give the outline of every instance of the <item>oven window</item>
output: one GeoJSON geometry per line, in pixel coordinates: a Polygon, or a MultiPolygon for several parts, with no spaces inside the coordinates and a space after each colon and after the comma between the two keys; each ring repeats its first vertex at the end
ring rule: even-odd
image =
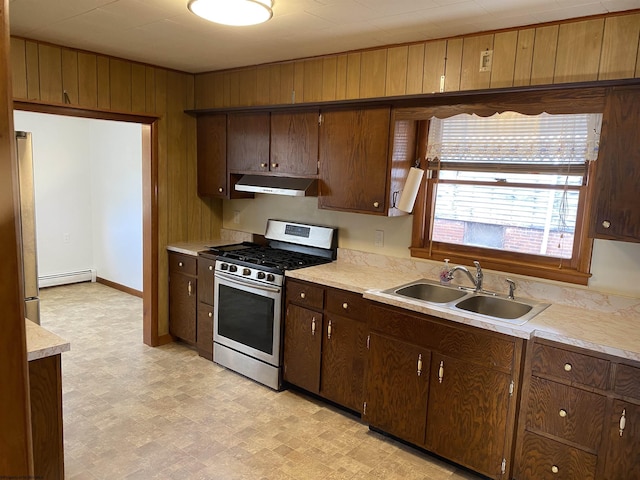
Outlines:
{"type": "Polygon", "coordinates": [[[274,299],[247,292],[223,285],[219,285],[218,312],[218,334],[237,342],[268,354],[273,354],[274,316],[274,299]]]}

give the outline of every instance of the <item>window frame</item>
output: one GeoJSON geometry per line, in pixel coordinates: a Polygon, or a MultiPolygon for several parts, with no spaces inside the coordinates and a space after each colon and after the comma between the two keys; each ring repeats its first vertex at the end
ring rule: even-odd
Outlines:
{"type": "MultiPolygon", "coordinates": [[[[514,252],[431,241],[430,234],[434,206],[436,181],[427,169],[414,209],[411,250],[412,257],[441,261],[447,258],[454,264],[470,265],[474,260],[478,260],[484,268],[576,284],[587,285],[591,275],[590,270],[593,239],[588,237],[591,207],[595,193],[594,181],[598,160],[587,163],[584,185],[580,189],[580,197],[574,237],[573,256],[571,260],[514,252]]],[[[551,114],[604,113],[605,92],[593,92],[587,89],[569,89],[547,92],[501,93],[476,97],[475,102],[465,98],[465,103],[453,103],[407,109],[395,110],[395,120],[412,120],[416,122],[417,130],[416,157],[422,159],[426,157],[429,122],[431,117],[445,118],[462,113],[474,114],[485,117],[506,111],[512,111],[524,114],[535,115],[545,112],[551,114]]]]}

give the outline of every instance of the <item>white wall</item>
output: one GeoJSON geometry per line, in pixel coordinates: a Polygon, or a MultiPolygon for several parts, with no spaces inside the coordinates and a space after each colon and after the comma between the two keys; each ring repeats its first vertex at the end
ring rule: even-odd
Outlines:
{"type": "Polygon", "coordinates": [[[39,272],[41,276],[96,269],[97,276],[142,291],[142,236],[141,125],[16,111],[14,115],[15,129],[33,132],[35,197],[36,201],[36,220],[39,272]]]}
{"type": "MultiPolygon", "coordinates": [[[[321,210],[317,208],[317,198],[299,198],[257,194],[254,199],[231,200],[223,202],[223,228],[235,230],[242,230],[253,233],[264,234],[267,219],[272,218],[330,225],[339,227],[339,247],[398,257],[410,257],[409,247],[411,242],[412,216],[391,218],[378,216],[321,210]],[[384,230],[384,248],[374,247],[375,230],[384,230]],[[239,212],[239,223],[234,223],[235,211],[239,212]]],[[[593,275],[589,282],[589,289],[596,291],[640,298],[640,244],[595,240],[591,271],[593,275]]]]}

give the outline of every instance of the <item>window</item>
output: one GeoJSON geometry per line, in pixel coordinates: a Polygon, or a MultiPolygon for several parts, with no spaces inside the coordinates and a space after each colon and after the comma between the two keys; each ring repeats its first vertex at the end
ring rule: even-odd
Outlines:
{"type": "Polygon", "coordinates": [[[588,200],[590,163],[597,158],[601,113],[523,115],[515,112],[503,112],[484,117],[466,113],[442,118],[431,117],[428,123],[428,139],[425,145],[428,174],[423,245],[411,251],[416,256],[438,259],[447,257],[462,263],[477,259],[490,268],[586,284],[590,259],[590,244],[584,236],[586,204],[588,200]]]}

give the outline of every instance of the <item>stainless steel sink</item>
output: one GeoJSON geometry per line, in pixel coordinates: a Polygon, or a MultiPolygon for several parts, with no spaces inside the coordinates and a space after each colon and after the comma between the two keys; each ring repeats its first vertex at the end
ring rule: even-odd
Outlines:
{"type": "Polygon", "coordinates": [[[436,303],[448,303],[452,301],[457,300],[465,296],[468,292],[460,290],[456,288],[423,282],[418,282],[396,289],[393,293],[400,295],[420,300],[436,303]]]}
{"type": "Polygon", "coordinates": [[[549,306],[549,304],[526,299],[510,299],[505,296],[486,292],[478,293],[468,289],[455,286],[446,286],[426,279],[422,279],[386,290],[382,292],[393,296],[413,299],[428,304],[438,305],[439,309],[444,309],[456,314],[479,319],[486,319],[520,325],[525,323],[549,306]]]}
{"type": "Polygon", "coordinates": [[[456,303],[455,307],[464,310],[480,314],[503,319],[514,319],[519,318],[531,311],[533,306],[513,300],[489,296],[475,295],[456,303]]]}

